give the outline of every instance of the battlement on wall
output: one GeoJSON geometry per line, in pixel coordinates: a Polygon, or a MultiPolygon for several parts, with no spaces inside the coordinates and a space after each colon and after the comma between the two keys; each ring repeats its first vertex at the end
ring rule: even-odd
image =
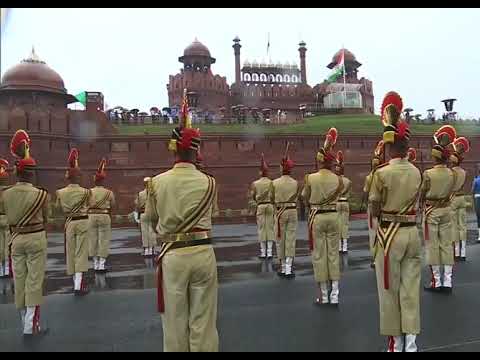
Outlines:
{"type": "MultiPolygon", "coordinates": [[[[93,186],[93,175],[101,158],[106,157],[109,162],[107,168],[108,176],[106,185],[114,190],[117,195],[119,205],[118,214],[125,214],[132,212],[135,195],[143,189],[143,177],[152,176],[167,170],[172,166],[174,159],[167,147],[168,136],[103,136],[96,138],[77,138],[70,136],[59,136],[31,132],[32,144],[32,155],[36,158],[39,165],[38,177],[40,185],[46,187],[52,195],[57,189],[65,185],[66,158],[70,148],[77,147],[80,152],[80,165],[83,171],[83,186],[93,186]]],[[[297,165],[291,174],[302,183],[305,174],[314,171],[314,160],[316,151],[322,144],[323,140],[321,136],[302,136],[292,135],[262,136],[251,138],[241,135],[211,135],[204,138],[202,147],[208,171],[215,176],[219,185],[219,205],[222,210],[238,210],[248,208],[247,194],[250,185],[258,176],[260,154],[264,153],[271,170],[270,174],[272,178],[280,175],[280,159],[287,141],[291,143],[290,148],[290,155],[297,165]]],[[[336,148],[344,151],[346,161],[345,166],[345,175],[353,180],[353,192],[361,194],[364,183],[364,179],[370,170],[370,160],[373,149],[379,138],[378,135],[368,136],[342,135],[339,139],[336,148]]],[[[417,165],[422,169],[431,166],[430,158],[431,136],[414,136],[411,141],[411,145],[417,148],[417,165]]],[[[13,131],[0,131],[0,154],[12,161],[8,147],[13,131]]],[[[468,172],[467,185],[476,169],[475,151],[471,151],[467,156],[464,166],[468,172]]],[[[470,137],[472,149],[476,149],[480,144],[480,137],[470,137]]]]}

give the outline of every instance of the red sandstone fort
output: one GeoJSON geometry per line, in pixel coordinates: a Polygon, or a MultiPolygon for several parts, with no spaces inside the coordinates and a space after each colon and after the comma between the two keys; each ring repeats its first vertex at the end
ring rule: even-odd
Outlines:
{"type": "Polygon", "coordinates": [[[245,61],[241,68],[241,48],[240,39],[236,37],[233,45],[235,61],[235,82],[229,86],[225,77],[213,74],[212,65],[216,63],[216,59],[212,57],[209,49],[197,39],[185,49],[179,61],[184,65],[179,74],[169,76],[168,86],[169,106],[175,108],[180,106],[184,87],[196,96],[195,112],[202,116],[208,114],[222,121],[229,118],[236,111],[252,114],[266,112],[274,115],[280,112],[285,113],[284,122],[291,122],[301,119],[301,107],[307,107],[318,112],[355,112],[374,114],[374,102],[372,82],[362,77],[358,79],[358,68],[362,65],[357,60],[354,54],[346,49],[341,49],[335,54],[327,67],[331,69],[336,65],[344,52],[345,59],[345,82],[329,83],[325,81],[312,87],[307,82],[306,43],[301,41],[298,48],[300,65],[288,63],[253,62],[245,61]],[[346,96],[345,103],[342,96],[346,96]]]}
{"type": "MultiPolygon", "coordinates": [[[[132,211],[135,194],[142,189],[143,177],[157,174],[171,167],[173,159],[167,148],[168,136],[146,135],[127,136],[117,134],[103,110],[103,97],[101,93],[89,93],[85,110],[81,111],[68,109],[67,105],[77,100],[67,92],[63,79],[33,52],[29,57],[5,72],[0,82],[0,155],[13,162],[9,149],[10,136],[18,129],[26,129],[33,140],[32,153],[39,165],[38,183],[52,193],[65,184],[66,157],[70,148],[77,147],[80,151],[80,164],[84,173],[83,186],[93,186],[93,174],[100,159],[106,156],[108,160],[108,174],[107,185],[116,192],[119,202],[118,214],[127,214],[132,211]]],[[[305,43],[300,44],[300,70],[294,65],[287,66],[246,63],[240,70],[240,41],[237,37],[234,42],[236,82],[228,87],[226,79],[212,74],[210,67],[215,61],[208,49],[197,41],[186,48],[180,60],[184,65],[183,73],[170,77],[169,90],[170,106],[180,102],[181,89],[185,86],[199,94],[197,108],[227,110],[231,104],[262,108],[270,105],[272,97],[282,110],[293,111],[301,102],[307,104],[319,94],[323,98],[330,95],[324,83],[311,88],[306,81],[305,43]]],[[[279,172],[280,155],[287,141],[291,142],[291,155],[297,164],[293,176],[302,181],[304,174],[314,170],[314,156],[321,143],[323,134],[269,136],[241,134],[237,135],[205,135],[202,147],[208,169],[217,179],[219,186],[219,204],[224,213],[247,208],[247,191],[250,183],[257,178],[260,154],[264,153],[271,170],[271,176],[276,177],[279,172]]],[[[360,194],[364,179],[369,170],[371,153],[379,136],[356,136],[341,133],[336,148],[344,150],[346,161],[346,176],[352,178],[355,192],[360,194]]],[[[362,104],[359,111],[373,112],[372,82],[365,79],[356,80],[358,63],[352,53],[348,53],[347,72],[349,83],[361,83],[362,104]]],[[[428,166],[431,136],[414,136],[412,143],[418,150],[421,167],[428,166]]],[[[479,144],[479,137],[471,137],[472,149],[465,164],[470,177],[474,171],[473,157],[479,144]]],[[[337,52],[332,61],[336,61],[337,52]]]]}

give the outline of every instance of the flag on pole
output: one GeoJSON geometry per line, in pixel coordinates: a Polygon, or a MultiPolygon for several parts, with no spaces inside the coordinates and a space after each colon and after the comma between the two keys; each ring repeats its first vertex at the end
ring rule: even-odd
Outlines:
{"type": "Polygon", "coordinates": [[[75,94],[75,99],[76,97],[77,101],[81,103],[85,106],[86,106],[87,100],[87,93],[88,92],[84,91],[80,93],[76,95],[75,94]]]}
{"type": "Polygon", "coordinates": [[[267,58],[269,54],[270,42],[270,34],[268,33],[267,48],[267,58]]]}
{"type": "Polygon", "coordinates": [[[336,82],[339,78],[344,77],[344,83],[345,81],[345,71],[344,50],[343,50],[340,56],[337,60],[337,64],[334,67],[332,72],[328,78],[327,77],[327,82],[330,83],[336,82]]]}

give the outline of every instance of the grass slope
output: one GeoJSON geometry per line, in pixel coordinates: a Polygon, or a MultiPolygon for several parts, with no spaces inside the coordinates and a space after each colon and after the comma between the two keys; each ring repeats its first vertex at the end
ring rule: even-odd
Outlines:
{"type": "MultiPolygon", "coordinates": [[[[383,129],[380,121],[379,116],[365,115],[332,115],[328,116],[318,116],[307,119],[304,123],[287,125],[256,125],[252,124],[246,125],[199,125],[203,134],[232,133],[230,134],[247,133],[270,134],[324,134],[329,128],[333,126],[337,128],[341,134],[380,134],[383,129]]],[[[173,126],[163,125],[122,125],[117,127],[120,134],[125,135],[157,134],[162,135],[170,135],[173,126]]],[[[454,125],[458,133],[466,136],[470,135],[480,134],[480,126],[470,123],[459,123],[454,125]]],[[[411,129],[413,134],[423,134],[430,135],[442,125],[439,124],[432,125],[430,124],[426,125],[413,123],[411,129]]]]}

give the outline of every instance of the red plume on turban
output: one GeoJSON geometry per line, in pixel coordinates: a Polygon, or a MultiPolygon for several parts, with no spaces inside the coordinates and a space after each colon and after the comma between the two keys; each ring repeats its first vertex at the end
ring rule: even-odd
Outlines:
{"type": "Polygon", "coordinates": [[[105,180],[106,176],[106,174],[105,170],[107,163],[107,161],[104,157],[100,162],[94,178],[95,182],[97,182],[105,180]]]}
{"type": "Polygon", "coordinates": [[[9,166],[9,162],[8,161],[4,159],[0,159],[0,178],[7,178],[8,176],[8,172],[7,170],[9,166]]]}
{"type": "Polygon", "coordinates": [[[267,177],[268,175],[268,169],[269,171],[268,165],[265,160],[264,155],[262,152],[261,157],[261,161],[260,168],[261,174],[263,177],[267,177]]]}
{"type": "Polygon", "coordinates": [[[33,170],[36,165],[35,159],[30,156],[30,148],[32,143],[30,138],[27,132],[23,130],[18,130],[11,139],[10,148],[12,155],[18,159],[20,159],[16,161],[16,171],[19,173],[23,173],[24,171],[33,170]]]}
{"type": "Polygon", "coordinates": [[[409,148],[407,152],[407,157],[409,162],[410,161],[411,163],[415,162],[417,157],[417,153],[415,148],[409,148]]]}
{"type": "Polygon", "coordinates": [[[79,153],[78,149],[74,148],[72,148],[68,156],[68,164],[69,168],[67,171],[66,177],[67,179],[71,179],[80,175],[79,160],[79,153]]]}

